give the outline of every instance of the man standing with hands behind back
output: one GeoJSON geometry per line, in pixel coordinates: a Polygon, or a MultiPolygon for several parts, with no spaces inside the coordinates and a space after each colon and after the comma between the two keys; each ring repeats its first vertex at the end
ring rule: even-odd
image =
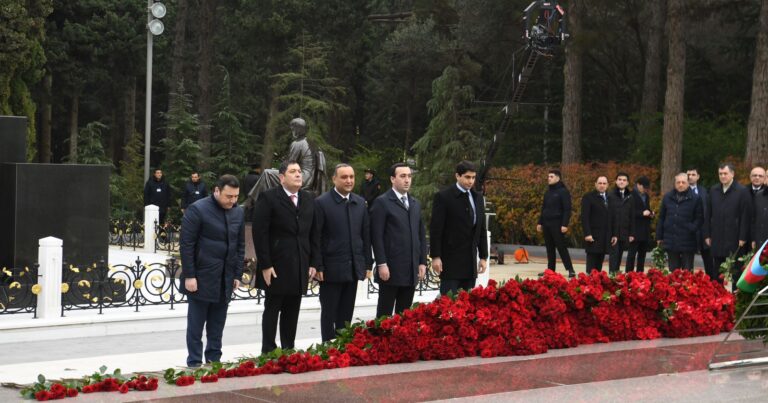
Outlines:
{"type": "Polygon", "coordinates": [[[365,279],[372,265],[369,216],[365,200],[360,196],[352,193],[355,183],[355,171],[350,165],[341,163],[335,167],[332,178],[334,188],[315,199],[315,226],[321,241],[320,260],[317,267],[317,277],[320,282],[321,326],[322,341],[327,341],[335,338],[338,330],[343,329],[347,323],[352,321],[358,282],[365,279]]]}
{"type": "Polygon", "coordinates": [[[181,281],[181,292],[188,297],[187,331],[186,338],[188,352],[187,367],[198,367],[202,364],[203,356],[202,331],[205,326],[207,337],[207,345],[205,351],[205,362],[215,362],[221,359],[222,336],[229,303],[233,290],[238,287],[242,277],[244,261],[244,212],[237,204],[239,192],[239,183],[233,175],[223,175],[217,182],[212,196],[199,200],[188,207],[183,218],[180,245],[182,268],[181,281]]]}
{"type": "Polygon", "coordinates": [[[262,320],[262,353],[268,353],[276,349],[275,338],[279,317],[281,348],[293,350],[302,296],[306,293],[309,279],[315,276],[319,250],[318,240],[314,230],[314,196],[309,192],[302,189],[302,169],[296,161],[284,161],[278,169],[281,186],[270,189],[261,193],[254,209],[254,217],[252,229],[257,259],[257,286],[265,291],[264,310],[262,320]]]}
{"type": "Polygon", "coordinates": [[[374,278],[379,285],[379,296],[376,317],[392,315],[393,311],[400,313],[412,305],[416,284],[426,275],[426,237],[419,202],[408,194],[412,178],[412,169],[404,163],[396,163],[390,169],[390,177],[392,188],[377,198],[371,212],[371,237],[377,266],[374,278]]]}
{"type": "Polygon", "coordinates": [[[487,235],[485,228],[484,205],[481,196],[472,190],[476,177],[476,168],[470,161],[462,161],[455,167],[456,184],[436,193],[434,197],[430,227],[430,254],[432,258],[432,267],[441,277],[440,292],[444,296],[450,291],[455,295],[460,289],[470,291],[475,285],[477,274],[486,272],[488,254],[487,235]],[[475,261],[479,254],[479,262],[475,261]]]}

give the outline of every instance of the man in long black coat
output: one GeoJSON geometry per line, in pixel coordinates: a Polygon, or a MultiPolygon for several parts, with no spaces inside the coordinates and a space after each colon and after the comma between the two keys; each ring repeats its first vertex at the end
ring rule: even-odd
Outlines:
{"type": "Polygon", "coordinates": [[[262,320],[262,353],[268,353],[277,348],[275,339],[279,316],[281,348],[286,349],[294,348],[297,325],[302,297],[306,293],[309,279],[315,275],[319,252],[318,239],[313,231],[314,211],[314,197],[312,193],[301,189],[302,183],[302,169],[296,161],[284,161],[279,168],[279,175],[281,186],[270,189],[260,194],[254,210],[254,219],[252,229],[257,259],[257,286],[265,291],[264,310],[262,320]]]}
{"type": "Polygon", "coordinates": [[[691,191],[689,185],[687,173],[679,173],[675,178],[674,183],[675,189],[665,194],[663,198],[656,230],[657,243],[666,251],[669,259],[669,266],[670,270],[681,269],[692,271],[694,258],[697,248],[697,236],[704,221],[703,214],[702,200],[691,191]]]}
{"type": "MultiPolygon", "coordinates": [[[[711,248],[715,269],[719,270],[720,266],[732,253],[737,258],[746,253],[748,240],[750,235],[750,222],[752,214],[751,196],[749,190],[734,180],[734,167],[729,164],[721,164],[718,171],[720,184],[713,186],[709,192],[710,200],[710,206],[708,216],[705,220],[705,241],[711,248]]],[[[733,278],[732,289],[736,290],[736,282],[741,274],[741,264],[735,263],[730,269],[733,278]]],[[[717,280],[721,281],[718,275],[717,280]]]]}
{"type": "Polygon", "coordinates": [[[650,231],[651,224],[654,214],[650,207],[650,198],[648,194],[648,189],[650,185],[649,178],[642,176],[637,179],[632,196],[634,204],[635,237],[634,242],[630,243],[627,255],[626,268],[626,272],[634,271],[636,267],[638,272],[644,272],[644,266],[646,253],[649,248],[649,243],[651,238],[650,231]]]}
{"type": "Polygon", "coordinates": [[[619,271],[624,251],[629,249],[629,245],[634,242],[635,229],[634,210],[634,203],[631,191],[628,189],[629,177],[626,173],[619,172],[617,175],[613,192],[609,193],[609,200],[611,198],[613,234],[618,240],[611,250],[609,266],[610,273],[616,273],[619,271]]]}
{"type": "Polygon", "coordinates": [[[485,272],[487,265],[488,249],[484,215],[484,204],[481,195],[472,190],[476,177],[476,168],[470,161],[462,161],[457,166],[455,172],[457,183],[437,193],[434,196],[430,226],[430,254],[432,258],[432,269],[441,276],[440,291],[443,296],[450,292],[456,294],[459,289],[470,290],[475,286],[477,274],[485,272]]]}
{"type": "Polygon", "coordinates": [[[188,181],[186,182],[181,201],[182,214],[187,208],[187,207],[195,202],[208,196],[207,188],[205,182],[201,180],[198,172],[192,172],[188,181]]]}
{"type": "Polygon", "coordinates": [[[377,198],[371,212],[371,236],[376,264],[374,278],[379,286],[379,296],[376,317],[392,315],[393,311],[400,313],[412,305],[416,284],[426,275],[426,259],[427,255],[425,229],[421,216],[420,202],[408,194],[412,178],[412,169],[404,163],[396,163],[390,169],[390,177],[392,188],[377,198]]]}
{"type": "Polygon", "coordinates": [[[566,243],[565,234],[567,233],[572,209],[571,196],[568,190],[561,180],[561,174],[559,170],[550,170],[547,175],[548,187],[543,199],[542,208],[536,230],[543,233],[548,260],[547,268],[556,271],[556,250],[559,254],[570,277],[576,277],[566,243]]]}
{"type": "Polygon", "coordinates": [[[164,180],[163,171],[160,169],[155,169],[152,177],[145,183],[143,202],[144,206],[151,205],[155,205],[159,207],[159,225],[162,225],[165,221],[166,214],[170,206],[171,196],[171,189],[167,182],[164,180]]]}
{"type": "Polygon", "coordinates": [[[759,248],[768,238],[768,192],[764,190],[753,196],[753,205],[752,238],[752,248],[759,248]]]}
{"type": "Polygon", "coordinates": [[[698,182],[700,178],[697,168],[693,167],[687,170],[688,181],[692,192],[702,199],[703,214],[705,223],[697,234],[697,249],[701,256],[704,266],[705,272],[711,279],[715,279],[719,277],[719,268],[714,267],[710,246],[705,241],[704,230],[709,212],[709,197],[707,189],[703,186],[699,186],[698,182]]]}
{"type": "Polygon", "coordinates": [[[327,341],[336,337],[337,331],[344,328],[346,323],[352,321],[358,282],[365,279],[372,265],[369,216],[365,201],[362,197],[352,192],[355,182],[354,168],[347,164],[340,164],[335,167],[332,177],[334,188],[315,199],[315,226],[321,241],[320,261],[317,266],[317,276],[320,281],[321,325],[322,340],[327,341]]]}
{"type": "Polygon", "coordinates": [[[601,272],[605,255],[616,242],[615,236],[613,236],[612,215],[607,195],[608,181],[606,176],[599,176],[595,183],[595,190],[584,195],[582,199],[581,212],[581,220],[585,242],[586,262],[586,271],[588,273],[595,269],[601,272]]]}
{"type": "Polygon", "coordinates": [[[187,366],[196,367],[202,365],[203,355],[202,332],[206,328],[207,340],[205,352],[205,362],[215,362],[221,359],[222,337],[228,306],[233,290],[238,287],[242,278],[244,259],[244,212],[237,204],[239,192],[239,183],[233,175],[224,175],[218,180],[212,196],[198,201],[188,207],[183,218],[180,245],[182,268],[180,279],[180,291],[188,297],[187,331],[186,338],[188,352],[187,366]]]}

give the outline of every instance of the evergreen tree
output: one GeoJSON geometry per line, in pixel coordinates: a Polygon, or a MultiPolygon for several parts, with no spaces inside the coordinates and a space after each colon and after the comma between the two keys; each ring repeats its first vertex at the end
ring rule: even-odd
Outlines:
{"type": "Polygon", "coordinates": [[[249,162],[259,148],[254,135],[246,131],[242,122],[249,117],[235,110],[232,105],[229,73],[224,69],[224,74],[221,92],[214,115],[212,152],[213,166],[217,175],[232,174],[242,179],[247,173],[249,162]]]}

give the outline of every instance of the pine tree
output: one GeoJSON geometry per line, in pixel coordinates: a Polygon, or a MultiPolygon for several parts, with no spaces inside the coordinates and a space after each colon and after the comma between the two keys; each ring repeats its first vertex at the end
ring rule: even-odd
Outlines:
{"type": "Polygon", "coordinates": [[[260,147],[257,143],[254,135],[243,128],[243,122],[248,116],[235,110],[232,105],[230,89],[230,75],[225,69],[221,91],[214,115],[212,153],[213,167],[218,175],[227,174],[232,174],[242,179],[247,173],[250,160],[260,147]]]}

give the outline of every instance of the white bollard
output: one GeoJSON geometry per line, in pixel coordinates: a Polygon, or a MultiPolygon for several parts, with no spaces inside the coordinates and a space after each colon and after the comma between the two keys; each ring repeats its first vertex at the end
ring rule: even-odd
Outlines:
{"type": "Polygon", "coordinates": [[[156,234],[155,223],[159,221],[159,207],[155,205],[146,205],[144,212],[144,251],[148,253],[155,253],[155,240],[156,234]]]}
{"type": "Polygon", "coordinates": [[[482,274],[478,274],[476,285],[487,286],[490,276],[491,265],[490,264],[490,252],[491,236],[491,232],[487,230],[486,238],[487,236],[487,241],[488,249],[487,253],[489,257],[486,261],[487,263],[486,271],[482,274]]]}
{"type": "Polygon", "coordinates": [[[42,287],[37,300],[37,318],[52,318],[61,316],[61,299],[62,295],[61,290],[63,265],[63,240],[53,237],[47,237],[39,240],[38,259],[39,268],[38,271],[38,283],[42,287]]]}

